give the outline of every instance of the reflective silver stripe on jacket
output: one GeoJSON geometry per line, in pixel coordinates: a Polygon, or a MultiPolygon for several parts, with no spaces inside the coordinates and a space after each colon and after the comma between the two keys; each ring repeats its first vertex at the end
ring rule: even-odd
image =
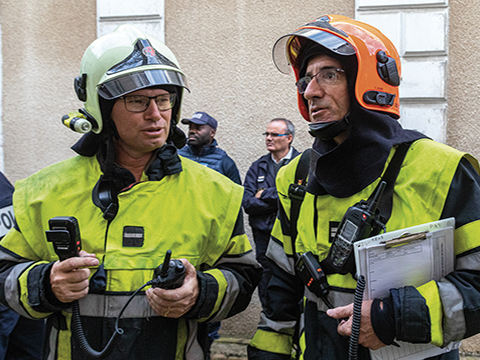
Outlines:
{"type": "MultiPolygon", "coordinates": [[[[466,331],[466,324],[464,314],[464,302],[462,296],[456,287],[450,282],[444,278],[438,284],[439,292],[442,302],[444,318],[443,319],[443,338],[444,344],[448,344],[452,341],[458,341],[464,338],[466,331]]],[[[480,270],[480,252],[476,252],[468,255],[459,257],[456,262],[456,269],[467,269],[480,270]]]]}
{"type": "MultiPolygon", "coordinates": [[[[4,289],[5,293],[5,298],[8,304],[14,311],[23,316],[28,318],[32,318],[25,310],[21,305],[20,298],[18,279],[25,270],[27,268],[31,266],[35,262],[31,261],[14,266],[5,281],[4,289]]],[[[15,260],[18,261],[18,259],[15,260]]]]}
{"type": "Polygon", "coordinates": [[[476,252],[471,254],[457,258],[456,263],[456,269],[461,270],[459,269],[480,270],[480,252],[476,252]]]}
{"type": "MultiPolygon", "coordinates": [[[[334,307],[343,306],[353,303],[354,298],[354,294],[345,292],[333,291],[331,290],[327,296],[328,300],[331,302],[334,307]]],[[[305,287],[305,296],[310,302],[316,303],[318,312],[319,311],[327,312],[328,308],[323,301],[305,287]]]]}
{"type": "Polygon", "coordinates": [[[295,275],[295,270],[294,261],[293,257],[287,256],[285,252],[283,247],[278,242],[274,240],[270,240],[267,249],[266,253],[266,257],[272,260],[283,270],[291,275],[295,275]]]}
{"type": "MultiPolygon", "coordinates": [[[[110,295],[90,294],[79,300],[80,315],[83,316],[95,317],[116,318],[129,299],[131,295],[110,295]]],[[[122,318],[145,318],[158,316],[151,307],[148,302],[147,298],[143,292],[134,297],[127,307],[122,315],[122,318]]]]}
{"type": "Polygon", "coordinates": [[[226,318],[236,299],[240,290],[239,286],[238,281],[234,275],[229,271],[225,271],[221,271],[227,282],[228,291],[226,291],[220,308],[215,316],[212,320],[215,321],[219,321],[226,318]]]}
{"type": "Polygon", "coordinates": [[[464,306],[463,299],[457,288],[451,283],[445,279],[443,279],[437,283],[440,296],[442,300],[443,311],[444,315],[443,320],[443,344],[446,345],[455,340],[459,340],[463,339],[466,332],[466,324],[464,316],[464,306]]]}
{"type": "Polygon", "coordinates": [[[58,332],[59,332],[53,325],[52,327],[49,336],[48,335],[49,352],[47,356],[46,360],[57,360],[56,356],[55,355],[57,350],[58,340],[58,332]]]}
{"type": "MultiPolygon", "coordinates": [[[[228,270],[227,271],[221,270],[224,277],[226,279],[228,291],[226,291],[220,308],[211,321],[219,321],[225,319],[230,311],[236,300],[240,291],[238,280],[232,272],[228,270]]],[[[261,267],[257,262],[253,251],[249,251],[237,256],[225,256],[220,259],[215,265],[216,268],[223,264],[232,264],[253,265],[257,268],[261,267]]]]}
{"type": "Polygon", "coordinates": [[[188,320],[188,337],[185,349],[185,360],[204,360],[205,356],[203,351],[199,343],[197,337],[198,327],[199,323],[193,320],[188,320]]]}
{"type": "Polygon", "coordinates": [[[288,334],[293,335],[296,322],[297,321],[274,321],[269,319],[265,316],[264,312],[261,312],[260,317],[260,319],[258,327],[261,328],[266,327],[280,333],[284,333],[288,334]]]}

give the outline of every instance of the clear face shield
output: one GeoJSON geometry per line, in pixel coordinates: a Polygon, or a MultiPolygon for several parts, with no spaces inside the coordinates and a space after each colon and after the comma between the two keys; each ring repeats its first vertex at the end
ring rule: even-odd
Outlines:
{"type": "Polygon", "coordinates": [[[339,55],[346,56],[353,55],[356,53],[355,49],[350,43],[343,39],[328,32],[317,29],[309,28],[303,28],[291,34],[286,35],[277,40],[272,51],[273,60],[278,70],[285,74],[290,74],[292,65],[298,69],[300,65],[297,59],[306,41],[312,41],[339,55]]]}

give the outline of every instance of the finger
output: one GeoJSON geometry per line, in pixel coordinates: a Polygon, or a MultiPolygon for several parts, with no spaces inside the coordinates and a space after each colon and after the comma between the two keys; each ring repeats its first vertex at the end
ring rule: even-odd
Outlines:
{"type": "Polygon", "coordinates": [[[99,262],[98,258],[92,257],[73,257],[71,258],[70,258],[60,262],[59,265],[63,271],[73,271],[73,270],[81,268],[94,267],[98,266],[99,262]]]}
{"type": "Polygon", "coordinates": [[[79,256],[82,257],[96,257],[96,255],[92,253],[89,253],[84,250],[82,250],[79,252],[79,256]]]}
{"type": "Polygon", "coordinates": [[[339,324],[337,328],[337,331],[340,335],[345,336],[351,336],[351,328],[352,322],[351,317],[348,321],[342,320],[339,324]]]}
{"type": "Polygon", "coordinates": [[[346,318],[350,317],[353,313],[353,304],[349,304],[349,305],[332,309],[327,310],[327,315],[334,318],[339,319],[346,318]]]}

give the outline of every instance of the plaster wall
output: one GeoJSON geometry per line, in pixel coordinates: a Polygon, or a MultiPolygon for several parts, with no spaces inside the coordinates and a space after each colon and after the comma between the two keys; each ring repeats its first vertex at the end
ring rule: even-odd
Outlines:
{"type": "Polygon", "coordinates": [[[1,17],[3,60],[3,127],[5,162],[5,174],[12,182],[28,176],[46,166],[74,155],[69,148],[80,136],[60,124],[62,116],[82,106],[76,98],[73,88],[73,78],[78,75],[81,58],[86,48],[96,37],[96,4],[95,0],[79,1],[54,1],[50,0],[34,1],[20,0],[18,1],[1,1],[1,17]]]}
{"type": "MultiPolygon", "coordinates": [[[[262,135],[271,117],[285,117],[291,119],[298,129],[293,145],[302,151],[313,143],[306,124],[297,111],[293,74],[287,77],[276,70],[271,57],[272,46],[278,38],[322,14],[333,13],[354,16],[355,5],[353,0],[301,0],[281,1],[253,0],[177,0],[165,2],[165,42],[173,50],[187,76],[191,92],[184,97],[183,116],[187,117],[200,110],[208,112],[218,120],[217,141],[237,163],[243,179],[251,163],[266,152],[262,135]]],[[[79,1],[52,1],[2,0],[0,4],[2,35],[3,104],[2,113],[6,175],[12,182],[25,177],[46,166],[74,155],[69,148],[80,136],[62,126],[60,120],[63,115],[82,106],[73,92],[73,80],[78,73],[81,58],[85,49],[96,37],[96,4],[95,0],[79,1]]],[[[480,29],[476,26],[480,19],[475,0],[450,0],[449,5],[449,50],[447,95],[448,101],[447,144],[480,157],[478,110],[480,99],[480,64],[476,41],[480,36],[480,29]]],[[[223,323],[223,331],[251,338],[258,318],[258,299],[247,312],[223,323]]],[[[480,347],[474,343],[472,352],[480,347]]]]}
{"type": "Polygon", "coordinates": [[[207,1],[182,0],[165,2],[166,44],[173,50],[186,74],[191,92],[185,96],[182,116],[189,117],[196,111],[205,111],[217,119],[219,124],[216,137],[220,146],[225,149],[236,162],[243,179],[251,163],[266,152],[263,134],[269,121],[276,117],[286,117],[296,125],[296,136],[293,144],[299,151],[311,146],[312,138],[308,133],[307,122],[303,120],[297,109],[293,74],[285,75],[278,71],[272,61],[272,47],[279,37],[293,31],[307,22],[327,13],[339,13],[354,17],[354,2],[349,0],[335,1],[285,1],[275,2],[263,0],[247,0],[207,1]]]}
{"type": "Polygon", "coordinates": [[[477,25],[480,21],[480,14],[477,9],[477,2],[466,0],[450,0],[449,41],[448,89],[447,93],[448,101],[447,143],[460,150],[469,152],[478,158],[480,157],[480,123],[478,119],[480,115],[479,107],[480,101],[480,54],[478,50],[478,40],[480,36],[480,29],[477,25]]]}

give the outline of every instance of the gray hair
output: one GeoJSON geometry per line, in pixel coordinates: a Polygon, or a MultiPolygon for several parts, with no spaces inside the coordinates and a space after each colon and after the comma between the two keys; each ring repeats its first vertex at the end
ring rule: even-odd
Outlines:
{"type": "Polygon", "coordinates": [[[270,123],[271,123],[275,121],[283,121],[287,128],[286,133],[292,135],[292,142],[289,144],[293,143],[293,140],[295,136],[295,127],[293,123],[289,120],[285,118],[275,118],[270,121],[270,123]]]}

